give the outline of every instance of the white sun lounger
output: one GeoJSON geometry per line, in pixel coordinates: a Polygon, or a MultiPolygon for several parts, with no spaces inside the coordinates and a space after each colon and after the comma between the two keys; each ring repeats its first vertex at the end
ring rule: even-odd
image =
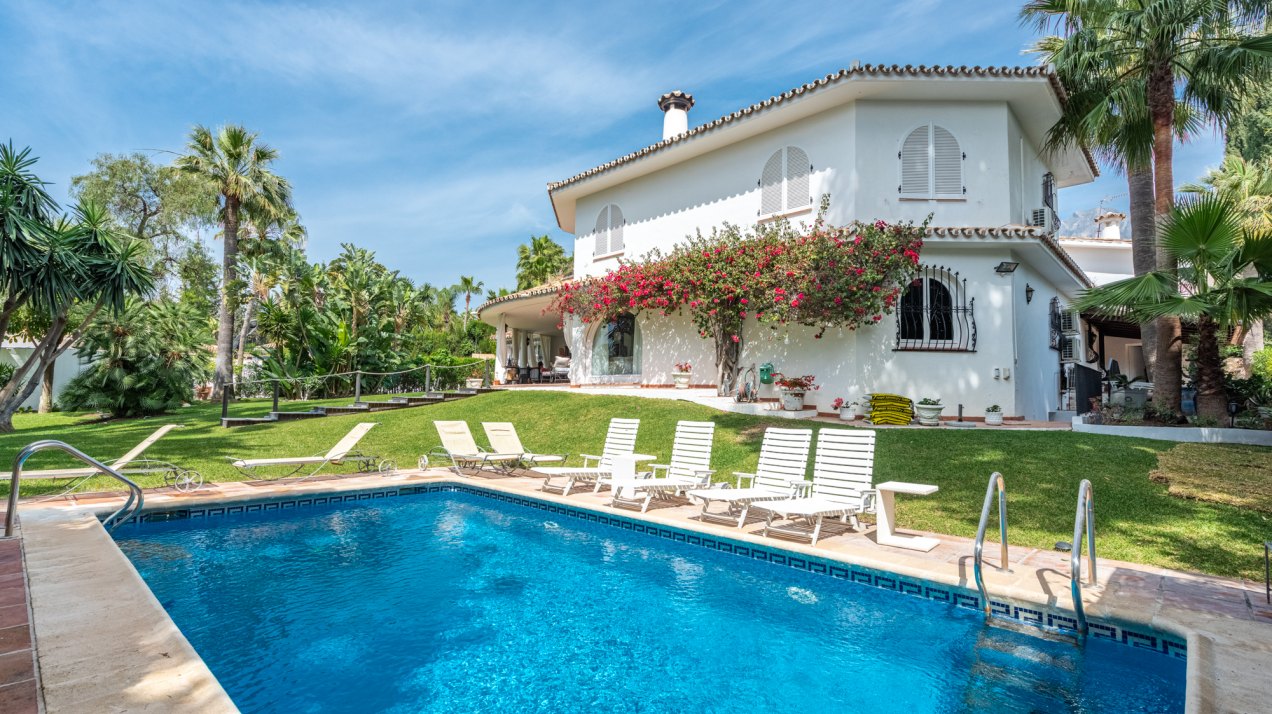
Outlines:
{"type": "Polygon", "coordinates": [[[812,429],[770,428],[765,431],[758,465],[755,474],[736,472],[740,487],[743,481],[749,481],[748,487],[731,488],[724,484],[709,488],[688,491],[688,497],[702,501],[703,509],[700,515],[702,520],[744,525],[752,502],[799,496],[808,485],[804,479],[812,437],[812,429]],[[723,512],[710,512],[712,503],[722,503],[726,507],[723,512]]]}
{"type": "Polygon", "coordinates": [[[509,422],[483,422],[482,425],[491,448],[498,453],[514,453],[519,454],[518,466],[529,467],[538,464],[564,463],[568,456],[564,454],[543,454],[531,452],[524,448],[514,425],[509,422]]]}
{"type": "Polygon", "coordinates": [[[612,506],[639,507],[642,512],[646,512],[653,498],[670,494],[679,495],[690,489],[709,486],[711,477],[714,471],[710,468],[715,422],[678,421],[669,464],[651,464],[652,472],[629,478],[606,478],[612,490],[612,506]]]}
{"type": "Polygon", "coordinates": [[[875,432],[871,430],[822,429],[818,434],[814,462],[812,493],[806,497],[784,500],[761,501],[753,503],[752,507],[766,511],[767,517],[764,535],[773,534],[811,539],[811,545],[817,544],[825,517],[838,518],[858,529],[857,514],[865,512],[873,512],[877,494],[872,485],[875,445],[875,432]],[[813,526],[811,532],[791,525],[781,526],[772,525],[775,517],[794,521],[800,519],[813,526]]]}
{"type": "Polygon", "coordinates": [[[531,469],[545,478],[544,483],[540,489],[546,491],[558,491],[563,495],[568,495],[577,483],[586,482],[595,483],[598,491],[600,486],[599,479],[613,472],[613,459],[620,456],[631,456],[634,452],[636,437],[640,423],[640,419],[612,418],[610,423],[601,455],[581,454],[584,464],[580,467],[545,467],[535,466],[531,469]],[[561,479],[563,483],[554,483],[554,479],[561,479]]]}
{"type": "MultiPolygon", "coordinates": [[[[143,459],[139,458],[145,451],[170,431],[181,425],[169,424],[160,427],[122,456],[108,465],[115,471],[127,475],[149,474],[162,473],[164,484],[180,491],[188,491],[196,489],[202,485],[203,477],[197,470],[185,468],[173,463],[157,459],[143,459]]],[[[97,469],[77,467],[73,468],[34,470],[24,470],[21,475],[22,480],[35,479],[68,479],[73,480],[60,495],[77,488],[81,479],[87,479],[100,473],[97,469]]],[[[11,478],[11,473],[5,472],[0,478],[11,478]]]]}
{"type": "MultiPolygon", "coordinates": [[[[463,475],[462,468],[470,468],[479,471],[493,471],[499,473],[509,473],[520,463],[521,453],[503,453],[486,451],[477,445],[466,421],[433,421],[442,443],[431,452],[431,456],[449,459],[451,463],[451,470],[458,475],[463,475]]],[[[427,457],[421,460],[422,465],[427,464],[427,457]]]]}
{"type": "MultiPolygon", "coordinates": [[[[175,424],[168,424],[160,427],[122,456],[108,465],[116,471],[122,471],[134,461],[146,450],[170,431],[180,426],[175,424]]],[[[21,479],[59,479],[88,477],[100,472],[94,468],[76,468],[34,470],[22,470],[21,479]]],[[[12,474],[5,471],[2,478],[10,478],[12,474]]]]}
{"type": "Polygon", "coordinates": [[[287,476],[294,474],[310,466],[316,467],[303,478],[311,478],[328,464],[339,464],[346,460],[354,460],[362,462],[363,469],[369,471],[375,469],[383,472],[392,470],[392,464],[375,457],[352,451],[360,441],[377,423],[364,423],[358,424],[325,454],[305,457],[287,457],[232,460],[232,465],[251,476],[258,476],[256,469],[283,466],[291,466],[295,467],[287,476]]]}

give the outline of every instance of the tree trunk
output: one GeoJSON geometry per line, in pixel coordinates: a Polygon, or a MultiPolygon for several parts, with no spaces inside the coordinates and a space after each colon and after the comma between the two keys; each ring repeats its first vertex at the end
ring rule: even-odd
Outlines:
{"type": "Polygon", "coordinates": [[[1217,336],[1217,326],[1210,318],[1203,316],[1198,319],[1198,345],[1196,354],[1198,379],[1196,401],[1198,416],[1211,417],[1221,421],[1227,418],[1227,400],[1223,384],[1223,370],[1217,336]]]}
{"type": "MultiPolygon", "coordinates": [[[[730,396],[730,387],[735,391],[741,386],[737,383],[741,350],[741,340],[733,341],[733,333],[726,329],[724,325],[717,321],[712,332],[715,345],[715,358],[717,369],[717,393],[721,396],[730,396]]],[[[738,329],[740,334],[740,325],[738,329]]]]}
{"type": "Polygon", "coordinates": [[[68,324],[68,319],[64,311],[53,320],[43,339],[39,342],[30,356],[18,367],[10,381],[0,389],[0,434],[13,432],[12,417],[22,403],[33,393],[37,380],[27,378],[36,366],[41,370],[53,362],[72,345],[79,341],[88,325],[92,322],[105,304],[100,298],[84,319],[69,336],[64,338],[68,324]]]}
{"type": "MultiPolygon", "coordinates": [[[[1133,272],[1137,276],[1156,270],[1157,265],[1156,257],[1155,200],[1152,167],[1150,163],[1141,167],[1127,166],[1128,191],[1129,189],[1133,272]]],[[[1148,321],[1140,325],[1142,350],[1144,360],[1145,376],[1151,383],[1154,373],[1153,367],[1157,357],[1157,334],[1154,322],[1148,321]]]]}
{"type": "Polygon", "coordinates": [[[254,295],[249,295],[247,303],[245,307],[244,316],[239,336],[236,360],[237,367],[235,371],[241,381],[243,377],[243,371],[245,360],[245,349],[247,338],[251,323],[255,303],[255,299],[254,295]]]}
{"type": "Polygon", "coordinates": [[[44,367],[41,382],[42,391],[38,411],[40,413],[51,413],[53,408],[53,383],[55,375],[55,361],[51,361],[44,367]]]}
{"type": "MultiPolygon", "coordinates": [[[[1174,206],[1173,162],[1174,120],[1175,103],[1173,70],[1169,64],[1160,64],[1150,72],[1147,91],[1149,109],[1152,117],[1154,136],[1153,158],[1154,174],[1154,208],[1157,232],[1163,227],[1174,206]]],[[[1164,317],[1156,320],[1157,334],[1157,358],[1154,368],[1154,406],[1161,414],[1181,414],[1182,365],[1182,334],[1179,318],[1164,317]]],[[[1157,252],[1157,270],[1173,272],[1177,270],[1177,262],[1159,246],[1157,252]]]]}
{"type": "Polygon", "coordinates": [[[1265,348],[1264,321],[1258,320],[1251,323],[1245,333],[1242,343],[1244,376],[1249,377],[1252,371],[1254,354],[1265,348]]]}
{"type": "Polygon", "coordinates": [[[211,398],[215,400],[220,399],[223,388],[232,381],[232,362],[236,294],[239,217],[239,202],[236,197],[226,196],[223,227],[223,276],[220,305],[218,311],[218,324],[214,378],[211,398]]]}

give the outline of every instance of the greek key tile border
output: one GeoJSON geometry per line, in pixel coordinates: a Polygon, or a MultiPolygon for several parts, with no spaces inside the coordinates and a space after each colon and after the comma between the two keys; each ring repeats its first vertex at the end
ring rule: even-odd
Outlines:
{"type": "MultiPolygon", "coordinates": [[[[134,525],[147,523],[288,510],[298,508],[377,500],[392,497],[448,492],[465,493],[699,547],[891,591],[957,607],[980,610],[979,593],[961,588],[908,578],[892,573],[735,540],[642,521],[620,515],[613,515],[456,483],[433,483],[291,498],[280,497],[235,504],[147,511],[124,523],[134,525]]],[[[1183,641],[1152,630],[1144,631],[1105,621],[1089,621],[1089,638],[1107,640],[1185,660],[1188,648],[1183,641]]],[[[1046,610],[990,599],[990,609],[995,616],[1048,630],[1071,633],[1076,631],[1077,620],[1067,612],[1046,610]]]]}

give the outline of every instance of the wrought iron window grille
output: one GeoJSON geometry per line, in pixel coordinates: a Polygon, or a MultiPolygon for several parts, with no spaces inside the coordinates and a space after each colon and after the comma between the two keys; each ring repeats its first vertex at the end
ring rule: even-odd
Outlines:
{"type": "Polygon", "coordinates": [[[974,300],[967,297],[967,281],[956,272],[942,266],[922,266],[903,292],[897,311],[896,351],[935,351],[976,352],[977,331],[974,315],[974,300]]]}

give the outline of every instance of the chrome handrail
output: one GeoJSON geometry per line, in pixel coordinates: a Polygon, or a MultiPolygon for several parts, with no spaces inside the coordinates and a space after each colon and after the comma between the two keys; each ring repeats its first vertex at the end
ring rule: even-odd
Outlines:
{"type": "Polygon", "coordinates": [[[129,487],[129,495],[123,506],[103,521],[103,525],[111,531],[126,520],[125,513],[130,517],[140,510],[143,504],[143,491],[137,484],[114,469],[96,460],[64,442],[55,440],[42,440],[26,445],[15,458],[11,474],[10,492],[6,511],[4,536],[9,537],[13,535],[16,519],[21,471],[26,460],[35,453],[50,449],[57,449],[77,458],[95,469],[120,481],[129,487]]]}
{"type": "Polygon", "coordinates": [[[1009,551],[1007,537],[1007,512],[1005,479],[1000,473],[994,472],[989,479],[977,533],[974,549],[974,575],[986,618],[991,615],[991,607],[984,583],[982,571],[983,550],[991,504],[996,491],[998,497],[1000,536],[1000,565],[996,568],[1001,571],[1009,571],[1009,551]]]}
{"type": "Polygon", "coordinates": [[[1071,553],[1071,593],[1077,618],[1077,628],[1080,636],[1086,636],[1089,630],[1082,600],[1081,567],[1081,552],[1084,527],[1088,550],[1089,579],[1087,584],[1094,587],[1097,583],[1097,562],[1095,542],[1093,488],[1090,481],[1084,479],[1079,485],[1071,553]]]}

